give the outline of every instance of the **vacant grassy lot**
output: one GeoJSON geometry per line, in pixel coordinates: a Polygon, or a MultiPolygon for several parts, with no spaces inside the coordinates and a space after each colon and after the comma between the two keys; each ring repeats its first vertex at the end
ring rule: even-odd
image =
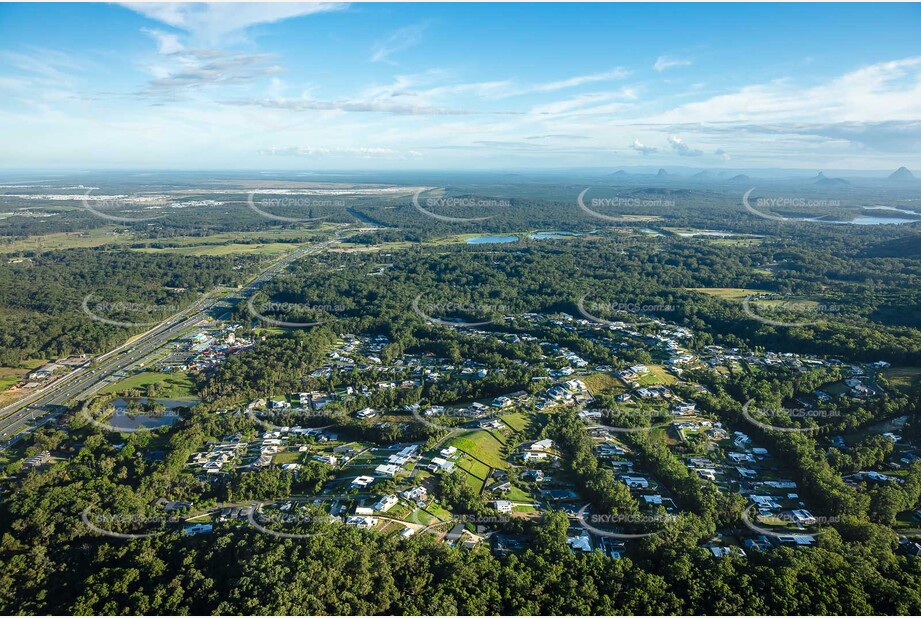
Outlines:
{"type": "Polygon", "coordinates": [[[299,245],[295,242],[281,242],[286,240],[309,242],[320,236],[327,227],[316,230],[266,230],[255,233],[234,232],[214,234],[206,236],[181,236],[163,240],[142,238],[133,233],[125,232],[116,233],[117,226],[106,226],[91,230],[76,232],[54,233],[7,241],[0,239],[0,253],[16,253],[25,251],[99,247],[105,245],[116,245],[125,248],[138,244],[168,244],[172,247],[139,247],[137,251],[178,253],[188,255],[218,255],[234,253],[270,252],[265,248],[292,250],[299,245]],[[267,243],[247,244],[255,238],[266,239],[267,243]],[[217,253],[224,247],[229,248],[223,253],[217,253]]]}
{"type": "Polygon", "coordinates": [[[903,392],[907,392],[921,381],[921,367],[891,367],[882,371],[881,374],[889,383],[892,388],[903,392]]]}
{"type": "Polygon", "coordinates": [[[463,469],[470,474],[481,479],[486,479],[489,473],[489,466],[481,462],[469,457],[465,457],[457,462],[458,467],[463,469]]]}
{"type": "Polygon", "coordinates": [[[187,399],[191,400],[196,398],[196,389],[191,379],[187,374],[177,372],[173,373],[141,372],[101,389],[101,393],[124,393],[132,389],[139,389],[143,395],[149,385],[153,384],[157,386],[157,398],[182,400],[187,399]]]}
{"type": "Polygon", "coordinates": [[[148,253],[168,253],[187,256],[219,256],[233,254],[253,254],[270,255],[286,253],[300,245],[289,243],[246,244],[236,243],[229,243],[224,245],[212,244],[189,245],[178,247],[154,248],[147,248],[137,249],[137,251],[148,253]]]}
{"type": "Polygon", "coordinates": [[[659,365],[648,365],[649,372],[648,373],[640,377],[638,381],[641,386],[659,385],[662,384],[669,385],[676,382],[676,378],[667,372],[663,366],[659,365]]]}
{"type": "Polygon", "coordinates": [[[503,422],[515,431],[524,431],[530,423],[530,418],[528,414],[521,412],[516,412],[516,413],[504,415],[500,417],[503,422]]]}
{"type": "Polygon", "coordinates": [[[303,453],[301,453],[296,450],[286,450],[273,456],[273,463],[277,465],[292,463],[300,463],[303,457],[303,453]]]}
{"type": "Polygon", "coordinates": [[[527,502],[534,499],[532,495],[528,492],[515,485],[512,485],[511,489],[502,496],[502,498],[515,502],[527,502]]]}
{"type": "Polygon", "coordinates": [[[44,251],[61,249],[82,248],[91,248],[121,241],[127,242],[133,239],[132,235],[124,234],[114,234],[116,226],[107,226],[88,231],[52,233],[23,239],[5,240],[0,241],[0,253],[14,253],[35,251],[40,249],[44,251]]]}
{"type": "Polygon", "coordinates": [[[23,363],[20,367],[0,367],[0,391],[5,390],[22,379],[26,374],[45,363],[36,361],[37,365],[27,361],[23,363]]]}
{"type": "Polygon", "coordinates": [[[493,468],[507,468],[507,463],[502,457],[500,451],[501,443],[488,432],[483,430],[474,430],[458,435],[447,442],[446,446],[454,446],[480,460],[493,468]]]}
{"type": "Polygon", "coordinates": [[[593,395],[599,393],[613,391],[617,393],[622,392],[623,389],[620,381],[610,373],[602,372],[589,375],[581,378],[593,395]]]}
{"type": "Polygon", "coordinates": [[[710,295],[719,298],[727,300],[735,300],[740,301],[746,297],[753,294],[761,294],[765,292],[762,290],[739,288],[684,288],[688,291],[697,292],[710,295]]]}

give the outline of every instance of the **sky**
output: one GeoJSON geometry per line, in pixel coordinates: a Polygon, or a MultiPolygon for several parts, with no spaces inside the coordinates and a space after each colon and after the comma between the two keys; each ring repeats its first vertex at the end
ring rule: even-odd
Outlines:
{"type": "Polygon", "coordinates": [[[275,170],[394,169],[487,170],[650,166],[739,169],[764,167],[851,170],[921,169],[921,5],[917,4],[638,4],[382,4],[309,3],[245,4],[0,4],[0,169],[220,169],[275,170]]]}

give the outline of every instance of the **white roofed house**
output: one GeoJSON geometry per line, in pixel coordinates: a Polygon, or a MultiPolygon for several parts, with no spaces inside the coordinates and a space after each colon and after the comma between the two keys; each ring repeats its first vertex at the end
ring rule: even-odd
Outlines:
{"type": "Polygon", "coordinates": [[[367,407],[355,413],[356,417],[360,419],[367,419],[372,418],[378,414],[378,411],[372,408],[367,407]]]}
{"type": "Polygon", "coordinates": [[[398,497],[395,495],[389,495],[381,498],[373,507],[375,511],[386,512],[398,503],[398,497]]]}
{"type": "Polygon", "coordinates": [[[369,529],[374,527],[378,522],[377,518],[369,516],[349,516],[346,521],[346,525],[351,525],[363,529],[369,529]]]}
{"type": "Polygon", "coordinates": [[[441,449],[440,453],[443,457],[448,458],[454,456],[457,452],[457,448],[454,446],[448,446],[448,447],[441,449]]]}
{"type": "Polygon", "coordinates": [[[449,473],[453,472],[455,468],[455,464],[442,458],[438,457],[432,457],[432,464],[429,466],[432,471],[440,470],[449,473]]]}
{"type": "Polygon", "coordinates": [[[401,492],[402,497],[410,501],[415,502],[419,502],[425,500],[427,495],[427,491],[423,486],[420,486],[401,492]]]}
{"type": "Polygon", "coordinates": [[[401,470],[400,466],[392,464],[380,464],[375,469],[375,474],[392,478],[401,470]]]}

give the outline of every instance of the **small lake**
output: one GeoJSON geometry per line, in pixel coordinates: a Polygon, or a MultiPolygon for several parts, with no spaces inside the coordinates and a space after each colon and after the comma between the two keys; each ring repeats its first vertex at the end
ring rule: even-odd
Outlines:
{"type": "Polygon", "coordinates": [[[839,225],[872,225],[901,224],[912,223],[921,221],[921,219],[910,219],[898,217],[882,217],[867,215],[859,215],[848,221],[825,220],[820,217],[788,217],[789,220],[818,222],[819,223],[839,225]]]}
{"type": "Polygon", "coordinates": [[[851,220],[843,223],[855,225],[871,225],[894,224],[901,224],[917,222],[920,219],[912,219],[893,217],[878,217],[874,216],[860,215],[851,220]]]}
{"type": "Polygon", "coordinates": [[[107,418],[106,422],[113,427],[120,429],[132,430],[141,428],[150,429],[172,425],[179,421],[180,417],[176,409],[183,407],[193,407],[197,401],[184,401],[164,399],[154,399],[153,401],[165,407],[164,411],[155,414],[137,413],[128,413],[128,405],[129,401],[123,398],[117,398],[113,403],[115,410],[112,415],[107,418]]]}
{"type": "Polygon", "coordinates": [[[897,212],[914,215],[921,216],[921,213],[911,210],[887,206],[876,206],[866,207],[865,205],[864,209],[869,210],[881,210],[897,212]]]}
{"type": "Polygon", "coordinates": [[[509,243],[516,242],[520,239],[516,236],[480,236],[467,239],[466,244],[488,244],[509,243]]]}
{"type": "Polygon", "coordinates": [[[539,240],[556,240],[577,237],[581,234],[563,231],[543,231],[539,232],[530,233],[529,238],[539,240]]]}
{"type": "Polygon", "coordinates": [[[729,232],[707,231],[699,231],[695,232],[677,232],[677,235],[683,237],[707,236],[712,237],[722,237],[720,238],[739,236],[739,234],[729,232]]]}

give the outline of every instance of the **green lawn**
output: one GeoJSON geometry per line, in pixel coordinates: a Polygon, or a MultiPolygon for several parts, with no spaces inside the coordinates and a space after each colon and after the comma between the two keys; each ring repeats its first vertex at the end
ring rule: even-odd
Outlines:
{"type": "Polygon", "coordinates": [[[485,430],[475,430],[458,435],[446,443],[447,446],[454,446],[472,455],[493,468],[507,468],[507,463],[500,454],[501,443],[485,430]]]}
{"type": "Polygon", "coordinates": [[[663,366],[659,365],[648,365],[649,372],[638,379],[639,384],[642,386],[658,385],[663,384],[668,385],[676,382],[676,378],[665,370],[663,366]]]}
{"type": "Polygon", "coordinates": [[[149,248],[136,249],[138,251],[148,253],[167,253],[188,256],[219,256],[233,254],[281,254],[294,250],[298,245],[286,243],[247,244],[241,243],[230,243],[222,245],[210,244],[192,245],[179,247],[149,248]]]}
{"type": "MultiPolygon", "coordinates": [[[[6,242],[0,240],[0,253],[15,253],[34,250],[40,246],[43,250],[48,250],[98,247],[104,245],[119,245],[129,249],[128,245],[143,243],[157,243],[158,239],[147,239],[132,233],[117,232],[118,226],[107,226],[87,231],[54,233],[6,242]]],[[[209,246],[213,249],[234,245],[234,249],[228,252],[235,253],[254,252],[249,247],[267,247],[273,245],[283,245],[289,250],[293,250],[297,245],[293,243],[278,243],[273,241],[285,240],[309,242],[318,237],[326,230],[333,228],[323,227],[317,230],[266,230],[258,232],[257,237],[269,241],[261,245],[249,245],[238,241],[245,241],[253,238],[253,234],[244,232],[233,232],[214,234],[206,236],[190,236],[170,238],[168,242],[174,247],[164,248],[145,247],[134,250],[181,253],[183,248],[207,251],[209,246]]],[[[193,253],[193,255],[204,255],[213,253],[193,253]]]]}
{"type": "Polygon", "coordinates": [[[881,373],[889,383],[892,388],[899,391],[904,392],[908,391],[921,380],[921,367],[893,367],[883,370],[881,373]]]}
{"type": "Polygon", "coordinates": [[[589,390],[593,395],[605,392],[610,392],[617,394],[624,391],[620,381],[612,374],[605,372],[601,372],[588,375],[580,378],[585,383],[589,390]]]}
{"type": "Polygon", "coordinates": [[[124,393],[132,389],[139,389],[144,396],[147,386],[153,384],[157,386],[157,398],[187,400],[194,400],[196,396],[195,385],[187,374],[179,372],[168,373],[150,372],[141,372],[101,389],[101,393],[124,393]]]}
{"type": "Polygon", "coordinates": [[[529,513],[538,512],[538,509],[533,506],[529,505],[515,505],[513,508],[513,512],[529,513]]]}
{"type": "Polygon", "coordinates": [[[489,466],[481,462],[468,457],[465,457],[456,463],[457,465],[471,474],[481,479],[485,479],[489,473],[489,466]]]}
{"type": "Polygon", "coordinates": [[[469,473],[464,472],[465,479],[468,485],[472,488],[477,492],[481,492],[485,484],[483,480],[469,473]]]}
{"type": "Polygon", "coordinates": [[[503,422],[515,431],[523,431],[530,423],[530,418],[527,413],[519,412],[505,415],[500,417],[503,422]]]}
{"type": "Polygon", "coordinates": [[[280,465],[290,463],[301,463],[303,453],[301,453],[296,450],[286,450],[277,454],[273,458],[273,464],[280,465]]]}
{"type": "Polygon", "coordinates": [[[515,502],[526,502],[534,499],[530,493],[513,484],[510,490],[502,496],[505,499],[515,502]]]}
{"type": "Polygon", "coordinates": [[[19,367],[0,367],[0,391],[5,390],[18,382],[29,372],[45,364],[48,361],[39,359],[30,359],[21,362],[19,367]]]}
{"type": "Polygon", "coordinates": [[[740,288],[686,288],[687,291],[697,292],[713,296],[727,300],[741,300],[750,295],[755,294],[764,294],[763,290],[748,289],[740,288]]]}

